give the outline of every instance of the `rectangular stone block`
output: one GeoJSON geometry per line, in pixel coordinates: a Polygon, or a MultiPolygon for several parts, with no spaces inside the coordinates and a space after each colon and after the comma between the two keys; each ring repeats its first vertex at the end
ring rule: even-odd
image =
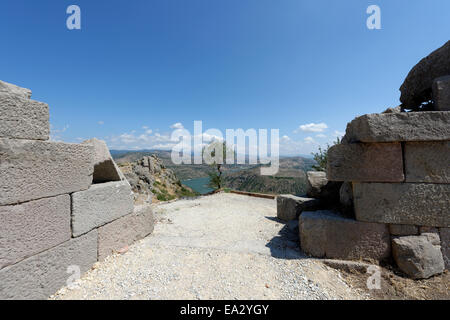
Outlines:
{"type": "Polygon", "coordinates": [[[277,217],[280,219],[285,221],[296,220],[302,211],[309,211],[318,210],[320,205],[320,200],[312,198],[299,197],[291,195],[281,195],[277,197],[277,217]]]}
{"type": "Polygon", "coordinates": [[[0,205],[14,204],[42,198],[65,194],[87,189],[92,181],[93,168],[92,161],[92,146],[54,142],[23,140],[0,139],[0,205]]]}
{"type": "Polygon", "coordinates": [[[441,77],[434,80],[432,89],[433,91],[433,98],[435,105],[435,109],[441,111],[450,111],[450,75],[441,77]]]}
{"type": "Polygon", "coordinates": [[[396,224],[418,225],[422,226],[441,227],[450,227],[450,184],[427,184],[403,183],[399,184],[379,183],[354,183],[353,187],[356,218],[360,221],[396,224]]]}
{"type": "Polygon", "coordinates": [[[418,226],[411,225],[407,225],[391,224],[389,227],[390,233],[391,235],[396,236],[402,236],[417,235],[419,234],[419,230],[418,226]]]}
{"type": "Polygon", "coordinates": [[[450,270],[450,228],[441,228],[440,227],[439,232],[441,243],[441,249],[443,256],[446,270],[450,270]]]}
{"type": "Polygon", "coordinates": [[[29,300],[34,299],[45,299],[67,284],[67,280],[74,274],[68,267],[75,271],[78,267],[81,274],[89,270],[97,260],[97,231],[95,230],[81,237],[73,239],[63,243],[58,246],[26,259],[16,264],[4,268],[0,270],[0,299],[12,300],[23,299],[29,300]]]}
{"type": "Polygon", "coordinates": [[[138,240],[143,239],[153,231],[155,223],[153,213],[150,206],[145,206],[139,209],[138,208],[132,213],[103,226],[98,229],[98,260],[101,261],[113,253],[133,243],[138,240]]]}
{"type": "Polygon", "coordinates": [[[70,195],[62,195],[55,197],[32,201],[17,205],[0,206],[0,269],[4,267],[15,263],[33,255],[56,246],[70,239],[71,235],[70,219],[71,215],[70,195]]]}
{"type": "Polygon", "coordinates": [[[0,138],[28,139],[33,140],[49,140],[49,108],[47,104],[28,99],[22,96],[5,94],[0,93],[0,138]]]}
{"type": "Polygon", "coordinates": [[[346,134],[346,139],[350,142],[365,142],[370,143],[383,142],[432,141],[441,141],[450,140],[450,113],[443,111],[432,111],[430,112],[409,112],[393,113],[369,114],[356,118],[347,125],[346,134]]]}
{"type": "Polygon", "coordinates": [[[72,234],[76,237],[88,232],[93,229],[104,225],[110,222],[133,212],[133,197],[131,189],[129,185],[126,181],[118,181],[92,185],[88,190],[77,192],[72,194],[72,234]]]}
{"type": "Polygon", "coordinates": [[[314,212],[303,212],[299,219],[300,244],[303,251],[316,257],[323,257],[335,259],[353,260],[368,259],[382,260],[390,256],[390,237],[388,226],[384,224],[359,222],[355,220],[343,217],[335,212],[327,211],[318,211],[314,212]]]}
{"type": "Polygon", "coordinates": [[[404,181],[402,148],[400,143],[377,143],[373,144],[361,143],[355,143],[351,144],[339,144],[330,148],[328,152],[327,178],[331,181],[373,182],[400,182],[404,181]]]}
{"type": "Polygon", "coordinates": [[[406,181],[411,182],[448,183],[450,183],[450,141],[443,142],[409,142],[405,144],[404,150],[406,177],[406,181]]]}

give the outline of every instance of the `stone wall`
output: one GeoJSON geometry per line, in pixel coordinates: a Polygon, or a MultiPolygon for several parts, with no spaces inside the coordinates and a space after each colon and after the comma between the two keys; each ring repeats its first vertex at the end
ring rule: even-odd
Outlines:
{"type": "Polygon", "coordinates": [[[349,123],[341,143],[329,148],[327,172],[308,172],[309,196],[321,200],[317,205],[313,200],[283,195],[278,197],[278,217],[284,220],[299,219],[300,245],[303,251],[315,257],[350,260],[389,261],[395,262],[399,269],[411,278],[422,279],[441,273],[450,266],[449,234],[450,229],[450,41],[412,69],[401,88],[403,106],[391,108],[382,113],[362,115],[349,123]],[[305,203],[314,203],[314,208],[305,209],[305,203]],[[332,190],[337,186],[341,187],[338,192],[332,190]]]}
{"type": "Polygon", "coordinates": [[[132,191],[129,184],[115,164],[105,143],[94,138],[81,144],[73,144],[49,141],[49,110],[48,105],[30,99],[31,91],[0,81],[0,299],[45,299],[65,285],[77,268],[83,274],[96,262],[153,232],[154,220],[151,208],[147,206],[134,208],[132,191]]]}

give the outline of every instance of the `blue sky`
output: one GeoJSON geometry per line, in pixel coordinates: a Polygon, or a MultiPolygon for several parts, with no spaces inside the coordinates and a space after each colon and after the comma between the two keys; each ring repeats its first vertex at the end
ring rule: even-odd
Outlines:
{"type": "Polygon", "coordinates": [[[204,128],[233,129],[278,128],[282,137],[281,154],[308,154],[344,131],[347,122],[359,115],[381,111],[399,104],[399,88],[409,70],[423,57],[449,40],[450,20],[450,0],[347,0],[343,1],[327,0],[132,0],[128,1],[98,0],[44,1],[2,0],[0,7],[0,36],[2,40],[0,59],[1,80],[33,89],[33,99],[46,102],[50,107],[53,139],[74,142],[94,137],[105,139],[111,148],[120,149],[170,147],[168,136],[174,123],[192,131],[194,120],[202,120],[204,128]],[[66,27],[66,8],[73,3],[81,7],[82,29],[69,31],[66,27]],[[366,8],[373,3],[381,7],[382,30],[368,30],[366,26],[366,8]]]}

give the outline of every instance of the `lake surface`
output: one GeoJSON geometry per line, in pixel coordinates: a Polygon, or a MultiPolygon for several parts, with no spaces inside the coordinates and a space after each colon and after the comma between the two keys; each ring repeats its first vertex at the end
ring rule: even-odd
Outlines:
{"type": "Polygon", "coordinates": [[[181,181],[182,183],[183,184],[189,187],[195,191],[201,194],[206,194],[210,192],[214,191],[214,189],[208,186],[210,179],[209,177],[205,177],[203,178],[199,178],[181,181]]]}

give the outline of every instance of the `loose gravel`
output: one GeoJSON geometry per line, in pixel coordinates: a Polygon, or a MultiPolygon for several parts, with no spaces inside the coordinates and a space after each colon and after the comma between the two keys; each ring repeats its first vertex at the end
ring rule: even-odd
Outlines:
{"type": "Polygon", "coordinates": [[[249,299],[359,299],[366,298],[345,283],[339,271],[328,267],[318,260],[306,257],[298,248],[298,225],[294,222],[284,224],[276,218],[276,201],[226,193],[221,193],[191,200],[183,200],[157,205],[153,208],[157,222],[154,232],[149,236],[131,246],[125,253],[112,255],[103,262],[99,262],[79,280],[70,286],[61,289],[50,299],[249,299]]]}

